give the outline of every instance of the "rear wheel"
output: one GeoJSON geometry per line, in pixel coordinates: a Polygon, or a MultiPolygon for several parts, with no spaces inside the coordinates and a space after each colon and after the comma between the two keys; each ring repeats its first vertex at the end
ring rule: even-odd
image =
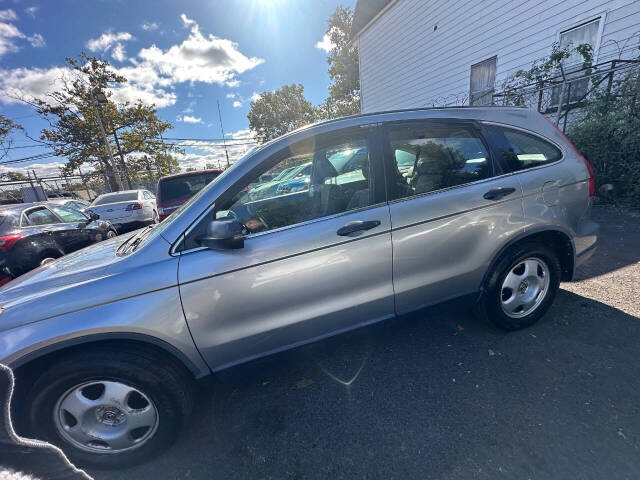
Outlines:
{"type": "Polygon", "coordinates": [[[114,230],[108,230],[106,234],[106,238],[109,239],[113,238],[117,236],[117,232],[114,230]]]}
{"type": "Polygon", "coordinates": [[[34,383],[27,397],[29,412],[28,424],[32,435],[58,445],[77,463],[100,468],[118,468],[138,463],[158,454],[175,440],[193,405],[193,381],[188,371],[171,359],[164,358],[154,350],[141,348],[135,352],[96,347],[89,350],[70,354],[44,371],[34,383]]]}
{"type": "Polygon", "coordinates": [[[153,213],[153,224],[155,224],[159,223],[159,217],[157,212],[155,210],[153,213]]]}
{"type": "Polygon", "coordinates": [[[484,303],[484,309],[489,319],[499,327],[509,330],[515,330],[527,327],[533,324],[543,316],[552,304],[559,286],[561,271],[561,266],[556,254],[545,246],[532,243],[525,243],[509,249],[498,262],[489,277],[484,303]]]}

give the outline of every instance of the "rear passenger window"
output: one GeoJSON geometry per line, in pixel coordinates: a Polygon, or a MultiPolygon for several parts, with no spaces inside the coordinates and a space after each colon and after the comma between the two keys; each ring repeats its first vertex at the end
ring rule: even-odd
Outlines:
{"type": "Polygon", "coordinates": [[[491,177],[493,173],[490,159],[482,141],[472,129],[462,126],[436,125],[425,125],[395,126],[389,129],[389,139],[393,158],[391,175],[396,198],[400,198],[427,193],[464,184],[491,177]]]}
{"type": "Polygon", "coordinates": [[[502,135],[506,140],[499,149],[502,156],[505,162],[511,171],[518,171],[543,165],[557,161],[561,159],[562,155],[561,151],[551,143],[534,135],[517,130],[501,127],[491,126],[490,129],[502,135]]]}

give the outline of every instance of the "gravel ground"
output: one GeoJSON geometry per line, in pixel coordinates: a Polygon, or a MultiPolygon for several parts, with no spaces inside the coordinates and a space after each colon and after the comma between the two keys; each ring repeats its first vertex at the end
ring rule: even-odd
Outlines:
{"type": "Polygon", "coordinates": [[[640,294],[640,216],[602,207],[593,214],[602,227],[601,248],[588,264],[578,272],[577,282],[564,284],[551,310],[537,325],[521,332],[505,333],[478,321],[464,309],[449,305],[389,321],[222,372],[204,386],[194,417],[174,447],[154,461],[125,471],[91,472],[99,479],[295,479],[378,479],[625,479],[640,478],[640,321],[640,308],[636,300],[640,294]]]}

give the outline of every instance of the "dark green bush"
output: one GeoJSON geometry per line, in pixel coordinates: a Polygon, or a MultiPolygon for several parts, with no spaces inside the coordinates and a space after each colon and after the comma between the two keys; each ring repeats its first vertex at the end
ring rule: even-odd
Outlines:
{"type": "Polygon", "coordinates": [[[640,205],[640,69],[636,64],[633,69],[620,76],[614,83],[610,93],[598,91],[591,95],[586,106],[582,108],[577,118],[570,123],[568,136],[591,164],[595,172],[597,189],[600,185],[611,183],[614,187],[612,195],[604,200],[621,205],[637,207],[640,205]]]}

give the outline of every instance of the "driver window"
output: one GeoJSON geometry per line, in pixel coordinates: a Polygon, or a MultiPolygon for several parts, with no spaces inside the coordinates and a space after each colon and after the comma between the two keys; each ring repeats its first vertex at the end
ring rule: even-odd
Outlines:
{"type": "MultiPolygon", "coordinates": [[[[263,232],[364,207],[370,206],[369,153],[366,140],[342,141],[341,143],[317,149],[308,142],[294,145],[278,155],[282,159],[269,169],[257,171],[248,181],[234,187],[230,198],[216,206],[215,218],[233,217],[238,219],[244,227],[244,234],[263,232]]],[[[185,249],[196,248],[195,238],[204,231],[199,224],[185,244],[185,249]]],[[[206,218],[204,224],[211,220],[206,218]]]]}

